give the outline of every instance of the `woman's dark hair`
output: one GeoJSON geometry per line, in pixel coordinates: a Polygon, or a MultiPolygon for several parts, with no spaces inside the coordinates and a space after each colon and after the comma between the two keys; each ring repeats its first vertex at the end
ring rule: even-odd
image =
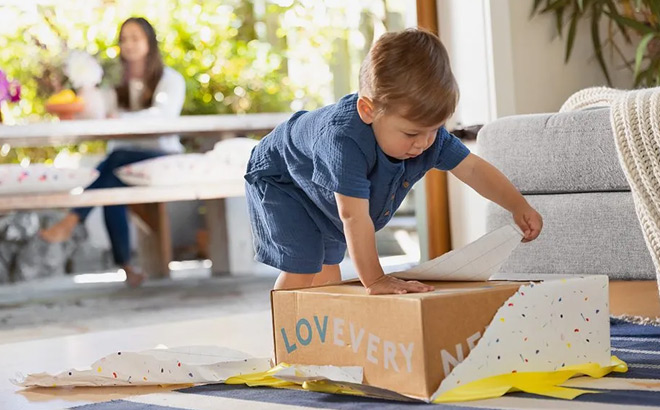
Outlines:
{"type": "MultiPolygon", "coordinates": [[[[146,36],[148,41],[149,49],[146,59],[145,71],[143,80],[144,86],[141,98],[141,103],[142,107],[148,107],[152,106],[154,93],[155,89],[163,74],[164,66],[158,45],[158,41],[156,37],[155,31],[152,26],[145,18],[139,17],[132,17],[123,22],[119,31],[119,42],[121,42],[121,34],[123,29],[127,24],[132,23],[138,24],[142,29],[146,36]]],[[[127,62],[122,56],[121,61],[123,69],[122,81],[116,89],[117,95],[118,105],[125,108],[129,108],[129,84],[127,62]]]]}

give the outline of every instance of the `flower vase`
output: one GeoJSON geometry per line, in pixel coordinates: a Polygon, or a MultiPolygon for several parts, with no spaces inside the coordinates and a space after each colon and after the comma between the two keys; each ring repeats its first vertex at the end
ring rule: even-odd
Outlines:
{"type": "Polygon", "coordinates": [[[86,86],[79,89],[77,93],[77,96],[81,97],[84,102],[84,108],[81,112],[77,114],[76,118],[83,119],[102,119],[106,117],[105,97],[102,91],[97,86],[86,86]]]}

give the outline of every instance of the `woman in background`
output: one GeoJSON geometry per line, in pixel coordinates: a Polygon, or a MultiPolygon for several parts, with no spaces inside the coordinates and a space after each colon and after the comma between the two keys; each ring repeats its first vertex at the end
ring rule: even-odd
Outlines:
{"type": "MultiPolygon", "coordinates": [[[[120,55],[123,73],[120,85],[116,88],[118,111],[110,116],[123,118],[170,117],[180,115],[185,97],[185,82],[182,76],[172,68],[164,66],[154,29],[148,21],[141,17],[133,17],[126,20],[121,26],[119,32],[120,55]]],[[[108,157],[98,166],[99,176],[87,189],[112,188],[126,186],[113,173],[119,167],[144,160],[184,151],[177,135],[156,138],[115,141],[108,142],[108,157]]],[[[116,263],[126,272],[127,282],[130,286],[139,286],[146,276],[131,264],[128,217],[126,205],[104,206],[104,217],[112,248],[113,257],[116,263]]],[[[74,208],[58,223],[40,232],[41,237],[48,242],[54,243],[69,240],[77,224],[84,223],[92,208],[74,208]]]]}

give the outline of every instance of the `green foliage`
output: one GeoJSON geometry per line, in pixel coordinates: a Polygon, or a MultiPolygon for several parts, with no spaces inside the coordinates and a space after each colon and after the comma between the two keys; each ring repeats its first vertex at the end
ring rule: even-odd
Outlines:
{"type": "Polygon", "coordinates": [[[124,19],[135,14],[129,11],[160,10],[148,18],[156,29],[165,63],[182,73],[188,82],[184,114],[208,114],[268,111],[288,111],[295,92],[288,80],[286,71],[280,70],[284,58],[272,52],[272,45],[263,39],[257,38],[254,30],[245,30],[246,23],[254,20],[253,10],[241,1],[146,1],[106,1],[105,7],[90,8],[79,1],[70,2],[68,6],[39,6],[36,15],[29,15],[17,6],[13,10],[14,17],[25,20],[25,26],[0,39],[0,64],[29,91],[25,99],[32,103],[24,105],[19,116],[44,115],[43,101],[55,90],[48,87],[48,76],[62,64],[62,58],[70,49],[84,49],[94,55],[101,61],[106,73],[105,83],[111,87],[119,80],[117,34],[119,26],[124,19]],[[87,18],[81,19],[75,8],[86,9],[87,18]],[[21,55],[21,64],[16,64],[17,55],[21,55]]]}
{"type": "MultiPolygon", "coordinates": [[[[143,15],[145,10],[155,10],[148,17],[157,32],[165,64],[185,75],[187,90],[183,114],[209,114],[290,111],[296,90],[289,81],[282,56],[273,52],[272,45],[263,39],[257,38],[254,30],[244,30],[246,22],[254,20],[251,8],[242,6],[243,1],[155,1],[149,0],[127,1],[105,1],[104,7],[91,7],[81,0],[49,6],[39,6],[35,9],[16,6],[3,6],[4,22],[0,16],[0,23],[9,22],[9,15],[14,22],[0,32],[0,64],[12,78],[18,79],[23,87],[23,102],[10,108],[12,117],[29,121],[42,120],[51,116],[44,109],[45,100],[60,88],[63,59],[69,50],[82,49],[97,57],[104,68],[103,86],[114,87],[121,78],[117,41],[118,30],[122,21],[133,15],[143,15]]],[[[33,162],[51,162],[55,155],[62,150],[90,152],[103,152],[105,144],[97,142],[65,147],[2,149],[0,162],[19,162],[27,158],[33,162]]],[[[306,107],[315,108],[320,102],[317,97],[306,98],[306,107]]],[[[282,12],[281,8],[276,7],[273,12],[282,12]]],[[[313,94],[303,90],[308,96],[313,94]]]]}
{"type": "MultiPolygon", "coordinates": [[[[403,13],[411,0],[336,0],[328,1],[306,0],[102,0],[96,3],[85,0],[68,0],[64,2],[32,6],[3,6],[0,15],[0,67],[22,84],[23,97],[21,102],[9,108],[11,116],[19,121],[42,121],[50,117],[44,110],[44,101],[57,90],[58,68],[69,50],[85,50],[99,60],[104,69],[104,86],[113,87],[121,77],[117,42],[119,26],[129,16],[145,16],[155,28],[165,64],[179,71],[186,79],[186,96],[183,115],[265,112],[282,112],[316,108],[356,89],[359,64],[374,38],[384,31],[402,29],[403,13]]],[[[61,150],[96,152],[104,150],[104,144],[96,142],[45,150],[0,148],[0,162],[16,162],[26,158],[33,161],[50,160],[61,150]]]]}
{"type": "Polygon", "coordinates": [[[625,61],[626,65],[633,73],[634,86],[652,87],[660,85],[660,1],[656,0],[534,0],[532,15],[541,14],[554,14],[559,34],[563,36],[566,30],[566,48],[565,61],[569,61],[575,39],[577,23],[582,20],[590,20],[592,42],[595,55],[601,69],[610,85],[611,81],[608,68],[604,58],[604,48],[609,47],[625,61]],[[620,41],[629,44],[635,44],[637,54],[633,60],[627,60],[621,50],[620,41]],[[607,19],[609,24],[608,37],[604,43],[601,39],[601,19],[607,19]]]}

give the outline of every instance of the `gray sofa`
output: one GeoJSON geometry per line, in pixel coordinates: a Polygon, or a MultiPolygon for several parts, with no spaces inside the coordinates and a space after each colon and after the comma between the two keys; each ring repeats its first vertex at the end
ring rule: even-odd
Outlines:
{"type": "MultiPolygon", "coordinates": [[[[479,153],[507,176],[544,218],[544,228],[540,237],[531,243],[521,244],[500,270],[504,273],[606,274],[612,279],[655,279],[655,270],[635,213],[631,192],[620,166],[609,121],[609,108],[599,108],[567,113],[526,115],[503,118],[485,126],[478,135],[479,153]]],[[[487,219],[488,230],[492,230],[510,221],[510,214],[495,204],[489,204],[487,219]]]]}

